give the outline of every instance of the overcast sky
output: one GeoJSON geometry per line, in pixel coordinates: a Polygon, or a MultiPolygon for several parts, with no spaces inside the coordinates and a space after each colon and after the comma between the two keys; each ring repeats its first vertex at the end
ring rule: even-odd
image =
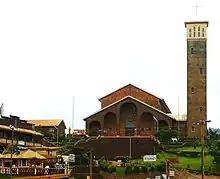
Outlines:
{"type": "MultiPolygon", "coordinates": [[[[83,118],[100,109],[100,104],[97,98],[109,93],[129,83],[136,85],[165,99],[172,112],[178,114],[178,95],[180,103],[180,113],[186,113],[186,30],[183,22],[195,20],[195,8],[196,0],[151,0],[67,0],[63,1],[51,0],[31,0],[7,1],[0,0],[0,64],[1,70],[0,101],[4,102],[4,113],[17,115],[24,119],[63,118],[68,126],[72,125],[72,107],[74,95],[74,128],[84,128],[83,118]]],[[[220,14],[219,7],[220,3],[216,0],[199,0],[199,5],[204,7],[198,9],[198,17],[202,20],[209,20],[208,39],[208,57],[207,61],[208,79],[208,119],[212,120],[211,127],[220,127],[219,99],[220,95],[220,80],[218,76],[220,61],[219,47],[220,33],[220,14]]]]}

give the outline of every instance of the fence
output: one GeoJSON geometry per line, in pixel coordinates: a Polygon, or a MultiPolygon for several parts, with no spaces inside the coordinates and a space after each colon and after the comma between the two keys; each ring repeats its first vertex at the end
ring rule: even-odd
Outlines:
{"type": "MultiPolygon", "coordinates": [[[[65,168],[38,168],[24,167],[21,167],[17,168],[12,168],[12,173],[13,175],[26,176],[44,175],[61,174],[67,174],[67,169],[65,168]]],[[[0,168],[0,174],[10,174],[10,168],[8,167],[4,167],[0,168]]]]}

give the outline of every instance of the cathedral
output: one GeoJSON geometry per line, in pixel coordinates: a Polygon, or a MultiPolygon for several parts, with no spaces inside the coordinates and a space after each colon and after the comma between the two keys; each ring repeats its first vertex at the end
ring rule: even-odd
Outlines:
{"type": "Polygon", "coordinates": [[[187,45],[187,60],[186,58],[187,66],[187,115],[176,115],[172,114],[164,99],[156,96],[134,85],[129,84],[99,99],[101,103],[101,109],[88,117],[84,118],[86,125],[86,131],[92,136],[137,136],[152,136],[160,130],[165,129],[174,130],[183,136],[192,137],[200,137],[201,135],[200,125],[197,125],[199,121],[206,121],[207,115],[207,97],[206,93],[207,79],[206,65],[207,43],[207,34],[208,22],[204,21],[197,21],[195,22],[185,22],[187,45]]]}

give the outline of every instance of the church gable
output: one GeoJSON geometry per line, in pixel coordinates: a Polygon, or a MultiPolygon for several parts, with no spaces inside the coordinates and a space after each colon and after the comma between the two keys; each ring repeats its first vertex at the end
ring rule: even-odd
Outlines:
{"type": "Polygon", "coordinates": [[[103,97],[99,99],[101,103],[101,107],[104,108],[107,106],[111,105],[111,104],[124,98],[127,96],[131,96],[139,100],[156,108],[164,112],[169,113],[170,111],[166,104],[164,100],[158,97],[143,90],[131,84],[129,84],[125,86],[103,97]]]}

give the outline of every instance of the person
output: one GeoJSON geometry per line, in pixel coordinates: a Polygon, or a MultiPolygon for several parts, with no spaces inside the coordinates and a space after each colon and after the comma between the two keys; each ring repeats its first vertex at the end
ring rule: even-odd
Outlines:
{"type": "Polygon", "coordinates": [[[49,174],[49,168],[50,168],[48,164],[45,168],[45,170],[44,174],[49,174]]]}

